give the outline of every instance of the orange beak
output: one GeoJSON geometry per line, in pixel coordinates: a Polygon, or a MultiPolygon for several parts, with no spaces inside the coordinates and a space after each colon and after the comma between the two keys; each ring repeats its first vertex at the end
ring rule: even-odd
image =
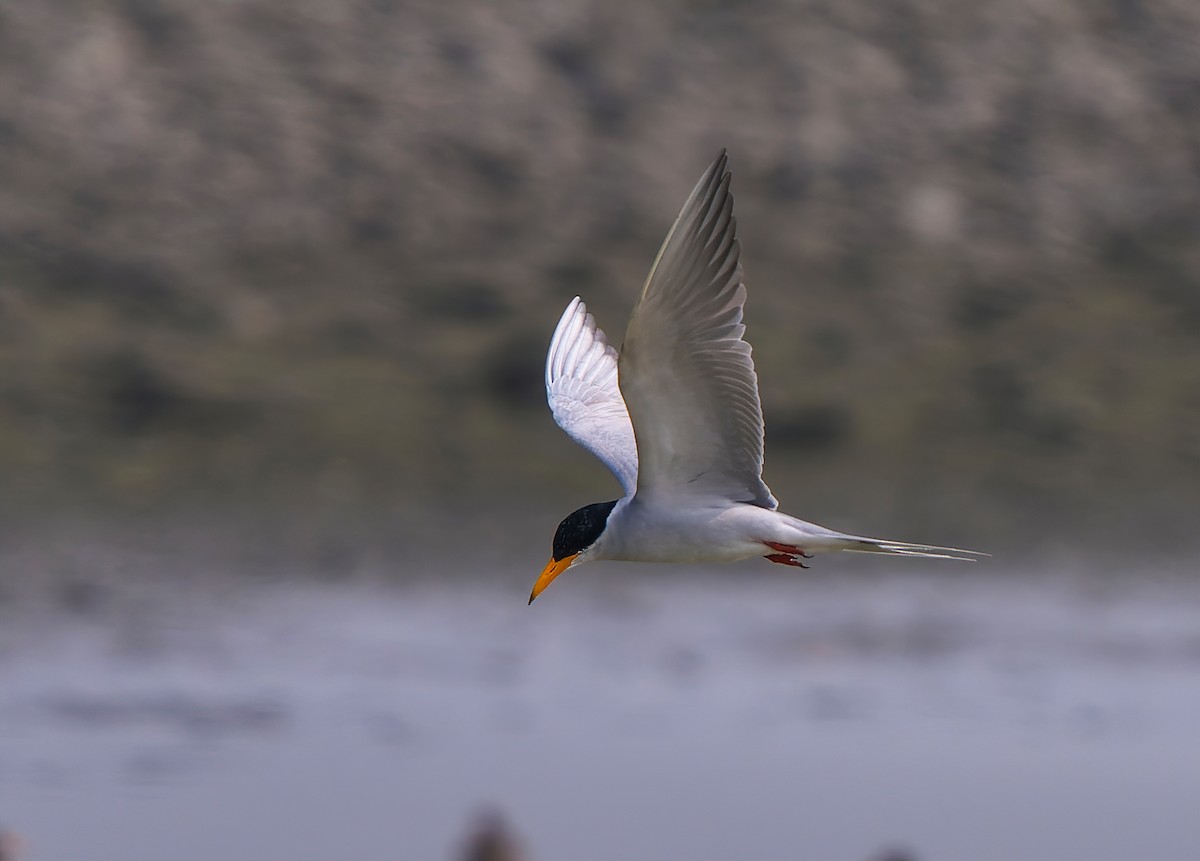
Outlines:
{"type": "Polygon", "coordinates": [[[555,560],[551,558],[541,573],[532,590],[529,600],[530,605],[551,582],[571,565],[578,554],[573,554],[561,560],[555,560]]]}

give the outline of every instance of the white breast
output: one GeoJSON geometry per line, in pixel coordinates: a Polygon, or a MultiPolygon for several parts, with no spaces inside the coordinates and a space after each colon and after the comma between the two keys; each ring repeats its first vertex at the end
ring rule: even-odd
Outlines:
{"type": "Polygon", "coordinates": [[[777,513],[752,505],[717,503],[706,505],[689,504],[667,505],[643,502],[636,497],[628,501],[622,500],[610,516],[605,532],[589,554],[590,559],[659,562],[725,562],[761,556],[766,552],[762,540],[778,540],[780,525],[777,513]]]}

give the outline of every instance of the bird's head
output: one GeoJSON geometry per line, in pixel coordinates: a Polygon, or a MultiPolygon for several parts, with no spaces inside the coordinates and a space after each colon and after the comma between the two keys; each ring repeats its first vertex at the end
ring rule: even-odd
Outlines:
{"type": "Polygon", "coordinates": [[[595,503],[582,507],[566,517],[559,525],[554,537],[551,558],[537,580],[531,592],[529,604],[562,572],[589,559],[589,551],[604,532],[609,516],[616,505],[616,501],[595,503]]]}

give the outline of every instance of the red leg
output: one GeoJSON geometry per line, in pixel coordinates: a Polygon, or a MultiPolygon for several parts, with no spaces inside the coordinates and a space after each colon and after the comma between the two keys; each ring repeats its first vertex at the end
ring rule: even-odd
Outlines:
{"type": "Polygon", "coordinates": [[[774,563],[803,568],[809,568],[790,554],[782,553],[770,554],[763,557],[774,563]]]}
{"type": "Polygon", "coordinates": [[[806,559],[812,558],[812,555],[805,552],[803,548],[796,546],[767,541],[762,543],[772,549],[791,556],[799,556],[806,559]]]}

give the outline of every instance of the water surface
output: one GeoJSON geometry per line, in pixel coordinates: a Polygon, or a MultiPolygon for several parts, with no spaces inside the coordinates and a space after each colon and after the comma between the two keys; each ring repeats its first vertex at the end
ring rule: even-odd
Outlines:
{"type": "Polygon", "coordinates": [[[630,578],[614,567],[614,575],[560,582],[530,609],[513,582],[322,587],[269,584],[182,592],[95,618],[29,611],[7,621],[0,643],[0,823],[23,835],[31,861],[223,861],[440,858],[450,856],[471,815],[485,805],[503,809],[539,859],[863,858],[887,846],[906,846],[923,858],[1179,858],[1200,856],[1200,586],[1183,580],[1098,584],[1076,579],[912,574],[847,578],[756,575],[630,578]]]}

